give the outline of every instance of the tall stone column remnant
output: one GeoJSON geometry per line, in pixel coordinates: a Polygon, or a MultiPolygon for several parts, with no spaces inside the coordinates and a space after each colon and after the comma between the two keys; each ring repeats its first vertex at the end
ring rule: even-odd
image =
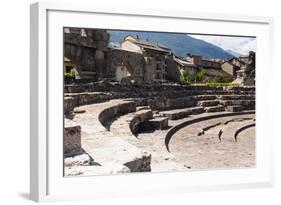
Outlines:
{"type": "Polygon", "coordinates": [[[103,77],[106,73],[106,54],[108,50],[109,35],[106,30],[102,29],[91,29],[69,28],[64,28],[64,54],[75,66],[79,75],[83,79],[88,79],[94,81],[98,79],[103,77]]]}

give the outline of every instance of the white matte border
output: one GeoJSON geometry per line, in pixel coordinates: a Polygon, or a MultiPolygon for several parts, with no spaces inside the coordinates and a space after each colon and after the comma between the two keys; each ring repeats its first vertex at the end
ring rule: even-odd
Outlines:
{"type": "MultiPolygon", "coordinates": [[[[272,137],[270,125],[271,113],[266,110],[269,105],[269,99],[273,98],[263,85],[270,82],[270,77],[265,68],[270,65],[270,36],[270,26],[271,22],[270,18],[233,16],[209,14],[201,14],[160,11],[136,11],[113,9],[99,9],[86,5],[82,6],[58,4],[37,4],[39,12],[38,17],[42,22],[38,23],[38,48],[39,58],[37,56],[39,72],[38,87],[37,100],[48,102],[46,106],[43,102],[37,110],[40,119],[41,133],[38,133],[41,144],[38,151],[39,157],[38,164],[32,162],[31,169],[38,169],[38,194],[35,190],[36,186],[31,186],[33,200],[41,201],[50,200],[60,200],[120,196],[125,196],[141,194],[170,193],[192,191],[198,191],[257,187],[268,186],[272,184],[272,137]],[[63,66],[63,27],[76,27],[99,28],[130,30],[163,31],[169,32],[238,35],[257,36],[257,92],[256,96],[257,102],[257,157],[257,168],[251,169],[221,170],[167,173],[142,173],[122,175],[63,178],[63,153],[62,149],[63,145],[62,135],[63,125],[63,74],[62,70],[63,66]],[[48,132],[43,133],[44,127],[48,132]],[[86,11],[88,12],[79,12],[74,10],[86,11]],[[48,104],[48,113],[45,112],[48,104]],[[49,161],[41,161],[45,159],[49,161]]],[[[31,136],[31,141],[36,138],[31,136]]],[[[34,79],[38,76],[30,76],[34,79]]],[[[34,149],[35,145],[31,143],[34,149]]]]}

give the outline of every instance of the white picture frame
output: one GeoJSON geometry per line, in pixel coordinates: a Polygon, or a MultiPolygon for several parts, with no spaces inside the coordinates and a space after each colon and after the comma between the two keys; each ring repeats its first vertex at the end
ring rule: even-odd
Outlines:
{"type": "Polygon", "coordinates": [[[261,187],[268,187],[273,186],[273,133],[270,128],[270,119],[272,119],[272,111],[264,108],[270,107],[270,101],[275,96],[267,90],[271,86],[269,74],[264,67],[272,67],[273,29],[273,19],[269,17],[243,16],[220,14],[173,11],[144,10],[119,8],[99,8],[92,4],[54,3],[39,2],[31,5],[30,26],[30,75],[31,79],[30,86],[30,115],[31,119],[30,136],[30,198],[35,201],[45,201],[79,199],[93,199],[103,197],[108,197],[150,194],[176,193],[192,191],[220,190],[229,189],[261,187]],[[257,100],[257,167],[253,169],[219,170],[171,173],[135,174],[108,176],[81,177],[65,178],[62,173],[63,159],[62,154],[63,114],[62,110],[63,104],[62,95],[63,91],[62,72],[58,73],[55,68],[63,68],[62,55],[62,30],[63,26],[136,30],[185,32],[198,33],[253,36],[257,36],[257,71],[256,76],[257,100]],[[269,87],[262,86],[265,82],[269,87]],[[182,25],[187,25],[184,29],[182,25]]]}

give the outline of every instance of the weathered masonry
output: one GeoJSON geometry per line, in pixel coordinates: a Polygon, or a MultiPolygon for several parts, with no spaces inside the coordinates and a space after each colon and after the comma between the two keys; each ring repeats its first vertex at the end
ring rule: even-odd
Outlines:
{"type": "Polygon", "coordinates": [[[64,56],[70,60],[77,70],[76,79],[92,79],[94,80],[105,75],[107,54],[108,48],[109,35],[106,30],[98,29],[88,29],[68,28],[64,28],[64,56]]]}

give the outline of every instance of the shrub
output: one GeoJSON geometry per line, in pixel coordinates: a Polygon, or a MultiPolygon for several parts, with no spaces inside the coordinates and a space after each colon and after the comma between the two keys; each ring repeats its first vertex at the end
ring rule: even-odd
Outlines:
{"type": "Polygon", "coordinates": [[[203,81],[205,79],[206,75],[205,71],[201,68],[195,73],[196,82],[197,81],[203,81]]]}
{"type": "Polygon", "coordinates": [[[188,74],[188,72],[187,71],[183,69],[181,70],[181,74],[180,83],[183,84],[188,84],[192,83],[201,82],[205,79],[206,75],[205,71],[202,68],[200,69],[196,72],[192,74],[188,74]]]}
{"type": "Polygon", "coordinates": [[[188,74],[186,70],[182,69],[181,69],[180,84],[184,85],[191,84],[188,82],[190,82],[188,78],[188,74]]]}
{"type": "Polygon", "coordinates": [[[229,76],[217,76],[212,80],[208,81],[208,83],[231,83],[233,80],[233,78],[229,76]]]}
{"type": "Polygon", "coordinates": [[[64,73],[64,79],[66,83],[68,83],[72,82],[75,78],[75,71],[76,73],[75,68],[73,68],[69,71],[71,72],[68,72],[64,73]]]}

